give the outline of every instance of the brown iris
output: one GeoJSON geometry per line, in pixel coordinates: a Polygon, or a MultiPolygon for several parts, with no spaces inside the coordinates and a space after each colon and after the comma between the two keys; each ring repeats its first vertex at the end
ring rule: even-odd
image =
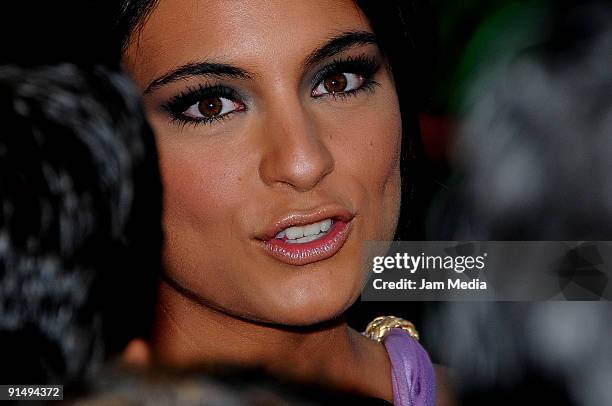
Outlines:
{"type": "Polygon", "coordinates": [[[326,90],[330,93],[339,93],[344,92],[347,86],[347,80],[345,75],[341,73],[337,73],[329,76],[324,80],[323,84],[326,90]]]}
{"type": "Polygon", "coordinates": [[[209,118],[215,117],[221,113],[223,106],[221,99],[217,97],[208,98],[204,99],[198,103],[198,110],[204,117],[209,118]]]}

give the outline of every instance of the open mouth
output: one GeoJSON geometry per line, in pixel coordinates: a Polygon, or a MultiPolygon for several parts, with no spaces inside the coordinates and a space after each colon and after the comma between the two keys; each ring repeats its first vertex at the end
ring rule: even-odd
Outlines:
{"type": "Polygon", "coordinates": [[[298,244],[310,242],[319,239],[328,234],[334,221],[331,219],[326,219],[315,223],[304,226],[296,226],[285,229],[277,234],[275,238],[290,244],[298,244]]]}
{"type": "Polygon", "coordinates": [[[329,258],[336,254],[342,247],[348,238],[351,228],[352,220],[344,220],[337,218],[327,218],[320,221],[299,226],[290,226],[277,233],[275,237],[268,240],[264,243],[266,250],[275,258],[285,263],[293,265],[304,265],[329,258]]]}

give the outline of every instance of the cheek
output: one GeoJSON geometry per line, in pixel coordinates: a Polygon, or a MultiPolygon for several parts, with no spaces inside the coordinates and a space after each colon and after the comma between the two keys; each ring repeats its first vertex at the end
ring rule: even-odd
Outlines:
{"type": "Polygon", "coordinates": [[[366,182],[372,187],[371,192],[374,196],[384,197],[389,193],[393,194],[395,187],[399,185],[399,162],[401,143],[401,118],[396,109],[389,108],[374,114],[375,119],[363,123],[361,128],[362,138],[367,141],[362,143],[362,160],[360,161],[361,173],[366,182]]]}
{"type": "MultiPolygon", "coordinates": [[[[384,123],[386,132],[390,135],[383,140],[379,140],[377,152],[377,157],[382,163],[380,169],[380,177],[374,182],[377,188],[376,190],[380,199],[381,212],[387,214],[384,218],[383,231],[386,235],[386,239],[391,239],[396,229],[399,216],[401,197],[400,154],[401,150],[402,130],[401,118],[398,107],[395,114],[390,115],[389,120],[384,123]]],[[[376,149],[377,141],[373,141],[372,149],[376,149]]]]}
{"type": "Polygon", "coordinates": [[[244,196],[251,196],[244,173],[246,159],[241,159],[234,150],[231,155],[226,148],[221,148],[199,138],[184,137],[180,142],[174,137],[157,136],[164,191],[164,220],[165,242],[163,252],[164,271],[177,283],[214,307],[229,309],[236,314],[247,314],[243,309],[251,309],[250,298],[244,294],[244,286],[258,285],[248,273],[227,272],[228,269],[243,269],[240,258],[250,258],[240,238],[244,233],[242,229],[245,220],[240,217],[245,201],[244,196]]]}
{"type": "Polygon", "coordinates": [[[176,217],[185,217],[194,216],[193,220],[197,219],[199,224],[213,223],[217,220],[215,214],[224,207],[218,196],[222,193],[228,192],[222,187],[222,178],[229,175],[219,170],[218,166],[206,159],[206,155],[196,153],[197,149],[189,148],[188,146],[160,140],[158,141],[160,157],[160,164],[164,188],[164,196],[167,220],[171,220],[176,217]]]}
{"type": "Polygon", "coordinates": [[[166,216],[168,220],[183,218],[200,227],[208,228],[222,222],[229,223],[228,213],[232,213],[243,201],[245,183],[243,182],[248,155],[239,153],[244,149],[236,148],[228,148],[228,134],[220,133],[210,136],[205,129],[185,127],[177,127],[168,124],[165,117],[152,113],[149,118],[156,134],[156,140],[160,158],[160,166],[164,189],[166,216]]]}
{"type": "Polygon", "coordinates": [[[401,118],[394,92],[383,97],[388,102],[378,104],[373,108],[351,114],[350,127],[346,125],[344,130],[338,129],[336,134],[344,134],[334,146],[338,171],[343,179],[347,179],[346,186],[352,189],[350,193],[360,199],[358,205],[364,229],[364,239],[372,239],[391,240],[394,234],[399,213],[401,189],[400,172],[401,118]],[[353,128],[352,132],[347,132],[345,128],[353,128]]]}
{"type": "Polygon", "coordinates": [[[196,138],[158,136],[157,140],[160,157],[160,165],[164,189],[164,227],[166,234],[166,244],[164,252],[164,260],[167,270],[192,269],[216,269],[214,262],[219,256],[216,250],[229,245],[229,241],[222,241],[223,236],[230,238],[236,233],[219,231],[230,229],[235,224],[234,217],[239,210],[243,195],[240,168],[235,164],[237,160],[230,157],[224,152],[202,142],[196,138]]]}

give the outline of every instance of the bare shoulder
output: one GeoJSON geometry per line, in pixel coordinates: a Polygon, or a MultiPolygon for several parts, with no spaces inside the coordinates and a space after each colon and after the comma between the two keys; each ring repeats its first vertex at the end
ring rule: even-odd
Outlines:
{"type": "Polygon", "coordinates": [[[436,377],[436,406],[456,406],[456,398],[449,372],[448,368],[442,365],[434,364],[434,369],[436,377]]]}

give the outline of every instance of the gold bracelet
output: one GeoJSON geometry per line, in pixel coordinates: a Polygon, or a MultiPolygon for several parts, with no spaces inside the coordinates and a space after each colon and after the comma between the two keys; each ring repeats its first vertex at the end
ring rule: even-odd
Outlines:
{"type": "Polygon", "coordinates": [[[393,316],[380,316],[371,321],[368,325],[363,335],[375,341],[381,342],[386,335],[394,328],[399,328],[406,331],[412,337],[417,340],[419,340],[419,334],[414,325],[410,322],[401,318],[393,316]]]}

